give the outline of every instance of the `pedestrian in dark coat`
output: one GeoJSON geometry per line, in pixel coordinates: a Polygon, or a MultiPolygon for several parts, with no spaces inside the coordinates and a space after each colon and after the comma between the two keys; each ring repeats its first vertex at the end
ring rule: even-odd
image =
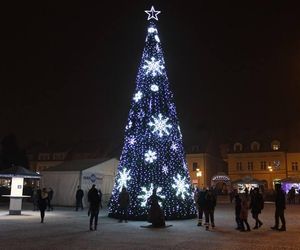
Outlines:
{"type": "Polygon", "coordinates": [[[48,211],[52,211],[53,210],[53,206],[51,204],[51,200],[52,202],[54,192],[52,188],[50,187],[48,191],[48,211]]]}
{"type": "Polygon", "coordinates": [[[164,212],[160,206],[158,202],[163,200],[156,194],[156,189],[153,189],[153,193],[152,194],[149,198],[147,202],[150,207],[149,210],[149,212],[148,221],[153,224],[151,225],[154,227],[165,227],[165,217],[164,212]]]}
{"type": "Polygon", "coordinates": [[[201,190],[199,187],[198,192],[197,200],[198,216],[198,222],[197,226],[202,226],[203,215],[204,211],[205,198],[206,194],[206,190],[201,190]]]}
{"type": "Polygon", "coordinates": [[[130,198],[129,199],[129,194],[126,189],[127,188],[123,187],[122,190],[119,195],[118,199],[119,205],[119,209],[120,217],[119,222],[122,222],[124,219],[127,224],[128,214],[128,209],[130,198]]]}
{"type": "Polygon", "coordinates": [[[83,205],[82,201],[84,194],[83,190],[80,188],[80,186],[77,187],[76,196],[76,211],[78,211],[79,206],[81,209],[82,211],[83,209],[83,205]]]}
{"type": "Polygon", "coordinates": [[[243,232],[247,231],[251,231],[250,228],[250,227],[247,220],[248,220],[248,211],[249,207],[248,204],[248,200],[245,196],[242,200],[241,205],[241,211],[240,216],[242,229],[240,230],[243,232]],[[245,224],[247,228],[247,229],[246,231],[244,225],[245,224]]]}
{"type": "Polygon", "coordinates": [[[284,215],[284,211],[286,207],[285,197],[285,193],[284,192],[281,188],[281,184],[275,184],[275,226],[271,227],[271,229],[276,230],[282,231],[286,231],[286,223],[284,215]],[[279,228],[279,217],[280,219],[282,224],[281,228],[279,228]]]}
{"type": "Polygon", "coordinates": [[[95,230],[96,232],[97,228],[99,211],[100,207],[102,207],[101,203],[102,197],[102,193],[100,189],[98,190],[96,189],[94,183],[88,193],[88,200],[90,204],[89,210],[88,214],[90,215],[90,229],[91,231],[95,230]],[[94,221],[94,228],[92,227],[93,223],[94,221]]]}
{"type": "Polygon", "coordinates": [[[216,197],[212,190],[207,190],[205,195],[204,206],[203,205],[204,210],[205,220],[206,230],[209,230],[209,228],[210,222],[213,229],[215,227],[214,218],[214,212],[216,204],[216,197]]]}
{"type": "Polygon", "coordinates": [[[42,192],[40,189],[36,192],[38,192],[38,197],[39,197],[38,201],[38,205],[40,212],[41,219],[41,223],[44,223],[45,211],[47,207],[48,198],[48,194],[46,188],[43,188],[42,192]]]}
{"type": "Polygon", "coordinates": [[[242,222],[240,217],[241,211],[241,205],[242,201],[238,193],[237,195],[236,193],[235,198],[235,219],[237,224],[237,228],[235,229],[240,230],[242,229],[242,222]]]}
{"type": "Polygon", "coordinates": [[[250,207],[251,209],[252,216],[255,220],[255,225],[253,228],[253,229],[257,229],[263,225],[263,224],[259,218],[258,217],[264,207],[264,201],[262,196],[259,192],[259,188],[255,188],[251,197],[250,207]]]}

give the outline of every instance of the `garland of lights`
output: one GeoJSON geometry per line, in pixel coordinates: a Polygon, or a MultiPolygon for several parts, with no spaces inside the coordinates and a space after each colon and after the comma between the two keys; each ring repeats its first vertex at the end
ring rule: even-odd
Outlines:
{"type": "Polygon", "coordinates": [[[157,22],[160,11],[156,11],[152,5],[150,10],[145,11],[148,15],[149,25],[147,29],[147,35],[144,49],[136,80],[136,88],[134,92],[128,118],[127,124],[125,128],[125,139],[114,187],[109,206],[109,216],[118,218],[119,214],[119,210],[118,197],[123,187],[126,187],[130,196],[130,203],[128,209],[129,218],[134,219],[146,219],[148,212],[148,200],[155,187],[157,195],[163,200],[160,204],[163,208],[165,215],[167,219],[178,219],[195,217],[196,213],[195,205],[192,195],[192,189],[182,141],[182,137],[173,96],[170,90],[163,54],[157,28],[153,20],[157,22]]]}

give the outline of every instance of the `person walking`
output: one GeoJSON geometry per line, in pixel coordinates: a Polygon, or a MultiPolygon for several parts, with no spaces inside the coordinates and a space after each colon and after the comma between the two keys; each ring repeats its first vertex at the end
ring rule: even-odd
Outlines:
{"type": "Polygon", "coordinates": [[[90,204],[89,209],[88,215],[90,216],[90,231],[97,230],[98,218],[99,210],[101,206],[102,194],[100,189],[99,191],[95,188],[95,184],[93,184],[91,189],[89,190],[88,195],[88,200],[90,204]],[[94,221],[94,229],[92,226],[94,221]]]}
{"type": "Polygon", "coordinates": [[[80,186],[77,187],[76,196],[76,210],[77,212],[79,207],[80,207],[82,211],[83,209],[83,205],[82,201],[84,194],[84,193],[80,186]]]}
{"type": "Polygon", "coordinates": [[[197,198],[197,202],[196,205],[197,203],[198,215],[198,222],[197,226],[202,226],[203,218],[204,208],[205,202],[206,190],[201,190],[199,187],[198,192],[197,198]]]}
{"type": "Polygon", "coordinates": [[[241,211],[240,215],[241,223],[241,230],[239,231],[243,232],[247,231],[251,231],[248,221],[248,211],[249,207],[248,205],[248,201],[247,197],[245,197],[242,199],[241,206],[241,211]],[[244,224],[246,225],[247,229],[246,231],[245,228],[244,224]]]}
{"type": "Polygon", "coordinates": [[[258,217],[262,210],[263,210],[264,206],[264,201],[262,196],[259,192],[259,188],[255,188],[251,197],[250,207],[253,219],[255,219],[255,225],[253,228],[253,229],[257,229],[263,225],[263,224],[259,218],[258,217]]]}
{"type": "Polygon", "coordinates": [[[53,196],[54,192],[52,188],[50,187],[48,191],[48,211],[53,211],[53,207],[51,203],[53,196]]]}
{"type": "Polygon", "coordinates": [[[286,223],[284,215],[284,211],[286,207],[285,197],[285,193],[284,192],[281,188],[281,184],[275,184],[275,225],[270,229],[275,230],[282,231],[286,231],[286,223]],[[282,225],[279,229],[279,218],[280,218],[282,225]]]}
{"type": "Polygon", "coordinates": [[[118,198],[119,204],[119,209],[120,217],[119,222],[122,222],[123,220],[127,223],[128,216],[128,212],[127,210],[129,205],[130,199],[129,194],[126,189],[127,188],[123,187],[121,192],[120,193],[118,198]]]}
{"type": "Polygon", "coordinates": [[[205,217],[205,222],[206,230],[209,230],[209,228],[210,222],[213,229],[215,227],[214,218],[214,212],[216,204],[216,197],[212,190],[207,190],[205,195],[204,204],[203,208],[205,217]]]}
{"type": "Polygon", "coordinates": [[[40,189],[36,192],[38,192],[38,206],[40,211],[41,223],[44,223],[45,211],[47,207],[48,195],[46,188],[43,188],[41,191],[40,189]]]}
{"type": "Polygon", "coordinates": [[[241,211],[241,207],[242,209],[241,205],[242,201],[238,193],[236,193],[235,196],[235,218],[237,225],[236,229],[239,230],[243,229],[242,228],[242,222],[240,217],[241,211]]]}

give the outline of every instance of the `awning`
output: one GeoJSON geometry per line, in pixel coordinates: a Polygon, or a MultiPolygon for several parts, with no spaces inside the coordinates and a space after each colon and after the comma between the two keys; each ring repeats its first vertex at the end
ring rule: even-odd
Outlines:
{"type": "Polygon", "coordinates": [[[41,177],[41,175],[33,171],[32,171],[20,166],[16,166],[6,169],[0,171],[0,179],[1,177],[3,178],[20,177],[34,179],[40,179],[41,177]]]}

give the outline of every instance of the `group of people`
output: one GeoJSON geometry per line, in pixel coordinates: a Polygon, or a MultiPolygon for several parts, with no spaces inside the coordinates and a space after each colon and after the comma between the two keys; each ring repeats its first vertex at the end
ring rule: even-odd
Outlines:
{"type": "MultiPolygon", "coordinates": [[[[236,229],[242,232],[251,231],[248,221],[248,211],[250,208],[252,216],[255,221],[255,225],[252,229],[259,229],[264,223],[258,218],[264,208],[264,201],[263,197],[260,193],[258,188],[254,188],[250,193],[250,198],[247,193],[241,197],[237,192],[235,195],[235,218],[237,225],[236,229]]],[[[281,184],[275,184],[275,225],[270,228],[273,230],[286,231],[286,224],[284,215],[284,211],[286,207],[285,204],[285,193],[281,188],[281,184]],[[279,227],[279,218],[281,221],[281,227],[279,227]]]]}
{"type": "Polygon", "coordinates": [[[203,213],[205,217],[205,223],[204,223],[206,230],[210,230],[209,229],[210,224],[213,229],[215,226],[214,217],[214,213],[216,205],[216,201],[217,201],[215,193],[213,189],[203,189],[197,188],[195,191],[194,195],[194,199],[197,207],[198,213],[198,226],[202,226],[203,220],[203,213]]]}
{"type": "MultiPolygon", "coordinates": [[[[241,195],[236,192],[234,196],[235,206],[235,218],[237,226],[236,229],[242,232],[251,231],[248,221],[248,210],[250,210],[255,223],[253,229],[259,229],[263,224],[259,217],[259,216],[264,208],[264,200],[259,191],[259,187],[250,191],[250,195],[247,193],[241,195]]],[[[207,231],[210,227],[215,228],[214,213],[217,201],[215,193],[213,189],[204,189],[196,188],[194,195],[194,197],[198,212],[198,226],[204,225],[207,231]],[[206,220],[203,222],[203,214],[206,220]]],[[[88,214],[90,217],[89,229],[92,231],[97,230],[99,209],[102,208],[102,193],[100,189],[96,189],[96,185],[92,185],[92,187],[88,192],[88,197],[89,207],[88,214]]],[[[148,220],[152,225],[154,227],[165,227],[165,219],[164,212],[160,205],[161,198],[156,194],[156,190],[154,187],[152,195],[148,199],[147,204],[149,209],[148,220]]],[[[284,215],[285,205],[285,194],[280,184],[275,184],[275,225],[270,229],[281,231],[286,231],[286,224],[284,215]],[[281,222],[281,227],[279,227],[279,219],[281,222]]],[[[41,223],[43,223],[46,209],[49,211],[53,210],[51,203],[53,192],[52,188],[44,189],[37,189],[36,192],[37,203],[34,202],[34,211],[38,206],[41,216],[41,223]]],[[[124,186],[118,197],[119,209],[119,222],[128,221],[128,209],[130,201],[130,197],[127,190],[124,186]]],[[[82,201],[84,194],[83,190],[78,186],[76,194],[76,212],[80,207],[83,211],[83,205],[82,201]]]]}

